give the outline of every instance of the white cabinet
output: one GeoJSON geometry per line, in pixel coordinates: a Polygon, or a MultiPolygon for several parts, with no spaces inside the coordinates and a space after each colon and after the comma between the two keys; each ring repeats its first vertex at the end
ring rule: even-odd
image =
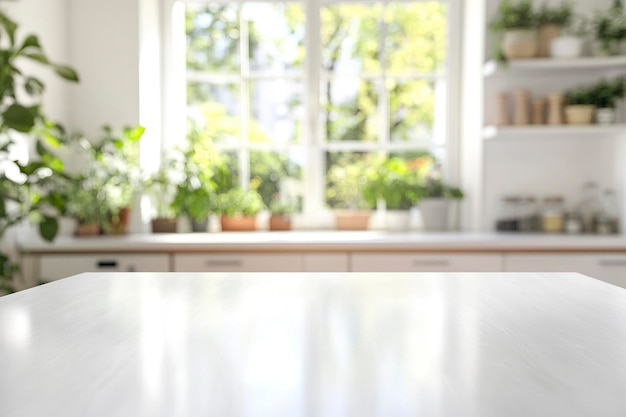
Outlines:
{"type": "Polygon", "coordinates": [[[170,256],[167,254],[52,254],[38,256],[38,269],[37,273],[40,281],[50,281],[85,272],[168,272],[170,269],[170,256]]]}
{"type": "Polygon", "coordinates": [[[229,253],[212,253],[208,254],[173,254],[173,268],[175,272],[296,272],[303,271],[304,265],[303,254],[275,253],[241,253],[237,254],[229,253]]]}
{"type": "Polygon", "coordinates": [[[349,255],[346,253],[308,253],[303,255],[304,257],[304,272],[350,272],[350,264],[349,255]]]}
{"type": "Polygon", "coordinates": [[[352,271],[357,272],[497,272],[502,271],[502,254],[467,254],[437,253],[421,254],[387,253],[358,253],[352,255],[352,271]]]}
{"type": "Polygon", "coordinates": [[[589,276],[621,287],[626,288],[626,254],[618,254],[578,253],[574,254],[568,253],[556,253],[552,254],[506,254],[504,260],[504,270],[507,272],[578,272],[589,276]]]}

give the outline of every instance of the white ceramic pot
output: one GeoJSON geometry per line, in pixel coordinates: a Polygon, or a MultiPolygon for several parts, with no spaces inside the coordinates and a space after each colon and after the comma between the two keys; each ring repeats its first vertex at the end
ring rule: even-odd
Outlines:
{"type": "Polygon", "coordinates": [[[560,36],[553,39],[550,44],[550,56],[557,58],[569,58],[582,56],[583,48],[583,43],[582,39],[574,36],[564,35],[565,36],[560,36]]]}
{"type": "Polygon", "coordinates": [[[536,56],[538,51],[537,32],[535,29],[512,29],[505,31],[502,43],[502,50],[505,56],[510,59],[523,58],[531,58],[536,56]]]}
{"type": "Polygon", "coordinates": [[[387,210],[385,214],[385,218],[386,226],[387,230],[392,231],[409,231],[410,227],[410,218],[411,218],[409,210],[387,210]]]}
{"type": "Polygon", "coordinates": [[[423,227],[424,230],[429,231],[444,231],[448,230],[449,220],[449,212],[450,200],[443,198],[425,198],[419,201],[418,209],[421,215],[423,227]]]}
{"type": "Polygon", "coordinates": [[[596,122],[602,125],[606,125],[615,123],[616,119],[616,110],[613,108],[597,108],[596,111],[596,122]]]}

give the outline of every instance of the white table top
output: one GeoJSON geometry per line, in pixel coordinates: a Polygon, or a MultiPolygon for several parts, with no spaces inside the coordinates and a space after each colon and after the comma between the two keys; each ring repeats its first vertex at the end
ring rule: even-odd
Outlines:
{"type": "Polygon", "coordinates": [[[576,274],[465,273],[385,274],[274,274],[94,273],[79,275],[0,298],[0,417],[135,417],[139,416],[206,417],[332,417],[336,416],[521,417],[626,416],[626,290],[576,274]]]}

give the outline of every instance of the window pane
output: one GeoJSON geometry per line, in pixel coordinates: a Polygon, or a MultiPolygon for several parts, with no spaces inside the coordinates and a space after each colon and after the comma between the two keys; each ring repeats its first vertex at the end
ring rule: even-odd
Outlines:
{"type": "Polygon", "coordinates": [[[201,135],[216,144],[235,144],[239,142],[241,135],[239,111],[239,86],[235,84],[213,84],[188,82],[188,117],[189,123],[188,132],[201,135]]]}
{"type": "Polygon", "coordinates": [[[376,141],[379,134],[378,87],[376,83],[363,80],[342,78],[323,82],[321,99],[322,107],[322,134],[324,139],[328,141],[343,141],[347,140],[366,141],[376,141]]]}
{"type": "Polygon", "coordinates": [[[326,203],[330,208],[337,209],[369,209],[373,206],[365,201],[361,195],[365,178],[364,173],[369,158],[373,158],[374,155],[362,152],[326,152],[326,203]]]}
{"type": "Polygon", "coordinates": [[[250,143],[257,143],[270,142],[283,144],[301,142],[303,134],[304,107],[303,98],[303,86],[301,82],[282,80],[269,80],[251,82],[251,106],[250,143]]]}
{"type": "Polygon", "coordinates": [[[282,71],[295,68],[301,68],[304,58],[304,46],[305,18],[302,4],[286,3],[273,4],[269,3],[245,3],[243,7],[244,18],[248,21],[250,65],[251,70],[265,70],[282,71]]]}
{"type": "Polygon", "coordinates": [[[206,4],[186,4],[187,65],[188,69],[210,71],[238,71],[240,66],[239,49],[239,40],[240,36],[238,7],[233,5],[214,3],[206,4]]]}
{"type": "Polygon", "coordinates": [[[390,136],[392,141],[412,141],[430,139],[435,115],[435,104],[434,83],[429,80],[419,80],[407,82],[388,80],[387,85],[389,95],[390,115],[390,136]]]}
{"type": "Polygon", "coordinates": [[[371,72],[379,72],[381,67],[379,57],[380,22],[383,10],[382,5],[375,3],[367,4],[342,4],[326,6],[321,9],[321,28],[322,66],[324,70],[330,72],[348,72],[352,73],[371,72]]]}
{"type": "Polygon", "coordinates": [[[391,72],[398,73],[412,71],[433,72],[444,67],[446,57],[447,35],[447,6],[439,2],[389,3],[385,11],[385,20],[387,25],[386,46],[387,67],[391,72]]]}
{"type": "Polygon", "coordinates": [[[284,152],[254,151],[250,152],[250,162],[251,174],[250,187],[256,189],[261,195],[267,207],[269,206],[274,196],[279,195],[283,201],[295,201],[299,202],[302,198],[303,185],[302,184],[302,166],[304,159],[304,153],[302,149],[298,148],[284,152]]]}

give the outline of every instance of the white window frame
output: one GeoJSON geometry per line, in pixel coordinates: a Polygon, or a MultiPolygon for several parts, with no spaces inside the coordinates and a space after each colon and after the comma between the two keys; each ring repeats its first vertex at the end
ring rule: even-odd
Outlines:
{"type": "MultiPolygon", "coordinates": [[[[414,2],[414,0],[304,0],[307,29],[304,44],[307,51],[304,64],[305,130],[302,144],[294,145],[305,147],[306,163],[303,167],[302,178],[306,194],[302,213],[295,221],[298,228],[320,228],[332,226],[332,212],[325,207],[324,155],[328,150],[365,151],[384,151],[425,149],[415,142],[394,144],[388,142],[388,131],[382,146],[378,143],[361,143],[357,144],[324,142],[321,137],[319,92],[321,76],[321,54],[310,52],[319,50],[320,8],[325,3],[357,3],[414,2]]],[[[204,0],[161,0],[162,54],[162,118],[161,123],[162,135],[161,148],[163,152],[180,143],[186,136],[186,114],[184,110],[186,106],[186,65],[185,52],[186,46],[183,23],[184,19],[184,3],[204,3],[204,0]]],[[[458,139],[460,134],[461,64],[462,5],[460,0],[443,0],[448,6],[448,30],[446,80],[446,105],[444,178],[454,183],[459,183],[461,144],[458,139]]],[[[249,175],[248,160],[240,158],[240,177],[248,179],[249,175]]],[[[281,0],[258,0],[256,1],[273,3],[281,0]]],[[[245,0],[228,0],[233,3],[243,3],[245,0]]]]}

